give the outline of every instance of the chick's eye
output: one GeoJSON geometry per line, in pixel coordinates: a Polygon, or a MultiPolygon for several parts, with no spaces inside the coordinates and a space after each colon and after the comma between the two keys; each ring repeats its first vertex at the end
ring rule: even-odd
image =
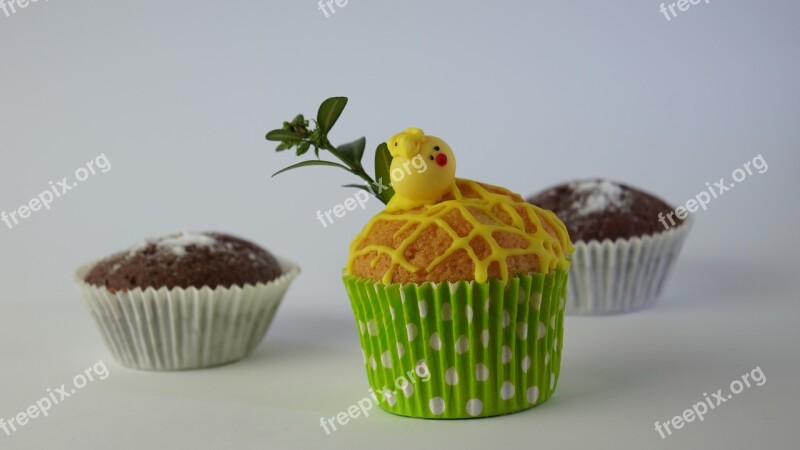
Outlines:
{"type": "Polygon", "coordinates": [[[440,149],[440,147],[439,146],[435,146],[434,149],[435,151],[439,151],[440,149]]]}
{"type": "Polygon", "coordinates": [[[429,158],[430,160],[434,160],[435,159],[433,155],[430,155],[429,158]]]}
{"type": "Polygon", "coordinates": [[[394,146],[398,146],[398,144],[399,143],[395,142],[394,146]]]}

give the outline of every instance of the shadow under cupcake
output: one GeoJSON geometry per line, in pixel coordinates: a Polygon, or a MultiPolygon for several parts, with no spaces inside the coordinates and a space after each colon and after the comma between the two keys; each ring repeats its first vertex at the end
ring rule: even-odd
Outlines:
{"type": "Polygon", "coordinates": [[[107,345],[118,362],[130,368],[159,371],[198,369],[226,364],[246,357],[260,343],[277,310],[279,304],[292,281],[299,274],[299,268],[289,261],[275,257],[261,247],[239,238],[219,233],[184,233],[144,242],[128,250],[80,267],[74,275],[74,280],[107,345]]]}
{"type": "Polygon", "coordinates": [[[652,305],[660,295],[690,229],[692,220],[690,216],[675,213],[676,209],[657,197],[630,186],[602,179],[593,179],[558,185],[528,198],[529,202],[553,211],[566,225],[575,247],[571,262],[566,311],[570,314],[596,315],[628,312],[652,305]]]}

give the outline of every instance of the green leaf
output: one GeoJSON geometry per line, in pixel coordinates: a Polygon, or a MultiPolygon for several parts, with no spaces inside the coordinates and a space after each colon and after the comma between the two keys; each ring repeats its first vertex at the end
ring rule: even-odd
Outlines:
{"type": "Polygon", "coordinates": [[[297,146],[296,153],[297,156],[300,156],[306,153],[311,145],[310,142],[302,142],[297,146]]]}
{"type": "Polygon", "coordinates": [[[277,141],[281,142],[286,141],[293,141],[298,140],[301,138],[293,133],[289,131],[282,129],[276,129],[271,131],[266,134],[266,139],[270,141],[277,141]]]}
{"type": "Polygon", "coordinates": [[[338,119],[347,104],[348,99],[345,97],[332,97],[325,100],[320,106],[317,115],[317,126],[322,129],[325,134],[329,132],[338,119]]]}
{"type": "Polygon", "coordinates": [[[359,166],[364,152],[366,141],[364,137],[363,137],[349,143],[343,144],[337,147],[337,150],[348,159],[352,163],[350,165],[359,166]]]}
{"type": "Polygon", "coordinates": [[[291,146],[286,144],[285,142],[281,142],[276,148],[276,151],[281,151],[289,149],[291,146]]]}
{"type": "Polygon", "coordinates": [[[302,167],[311,166],[326,166],[337,167],[341,168],[350,172],[350,169],[340,164],[334,162],[319,160],[308,160],[292,165],[280,170],[272,175],[273,177],[281,173],[298,168],[302,167]]]}
{"type": "Polygon", "coordinates": [[[380,200],[387,204],[394,194],[394,190],[390,184],[391,180],[390,173],[390,169],[392,158],[386,143],[382,143],[376,148],[375,163],[375,179],[377,184],[380,185],[388,186],[388,189],[383,189],[377,186],[376,194],[380,200]]]}
{"type": "Polygon", "coordinates": [[[341,186],[343,187],[350,188],[354,188],[358,189],[363,190],[371,194],[373,194],[373,192],[368,186],[359,184],[349,184],[341,186]]]}

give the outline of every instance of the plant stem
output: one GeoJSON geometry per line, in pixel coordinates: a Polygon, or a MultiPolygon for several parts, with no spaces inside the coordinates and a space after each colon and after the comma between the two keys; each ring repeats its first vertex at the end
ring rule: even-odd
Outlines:
{"type": "Polygon", "coordinates": [[[323,146],[324,149],[329,151],[341,161],[348,167],[350,168],[350,172],[355,175],[358,176],[367,183],[368,187],[370,187],[375,184],[374,180],[368,175],[360,165],[354,167],[326,138],[325,146],[323,146]]]}

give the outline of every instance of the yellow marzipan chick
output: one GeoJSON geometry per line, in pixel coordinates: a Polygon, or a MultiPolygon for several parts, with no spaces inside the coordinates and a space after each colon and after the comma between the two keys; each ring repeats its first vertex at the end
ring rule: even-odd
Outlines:
{"type": "Polygon", "coordinates": [[[421,129],[415,128],[410,128],[391,137],[387,143],[390,152],[393,158],[390,169],[391,181],[395,194],[387,206],[387,211],[409,210],[424,205],[436,203],[455,186],[456,161],[453,151],[445,141],[437,137],[425,135],[421,129]]]}

